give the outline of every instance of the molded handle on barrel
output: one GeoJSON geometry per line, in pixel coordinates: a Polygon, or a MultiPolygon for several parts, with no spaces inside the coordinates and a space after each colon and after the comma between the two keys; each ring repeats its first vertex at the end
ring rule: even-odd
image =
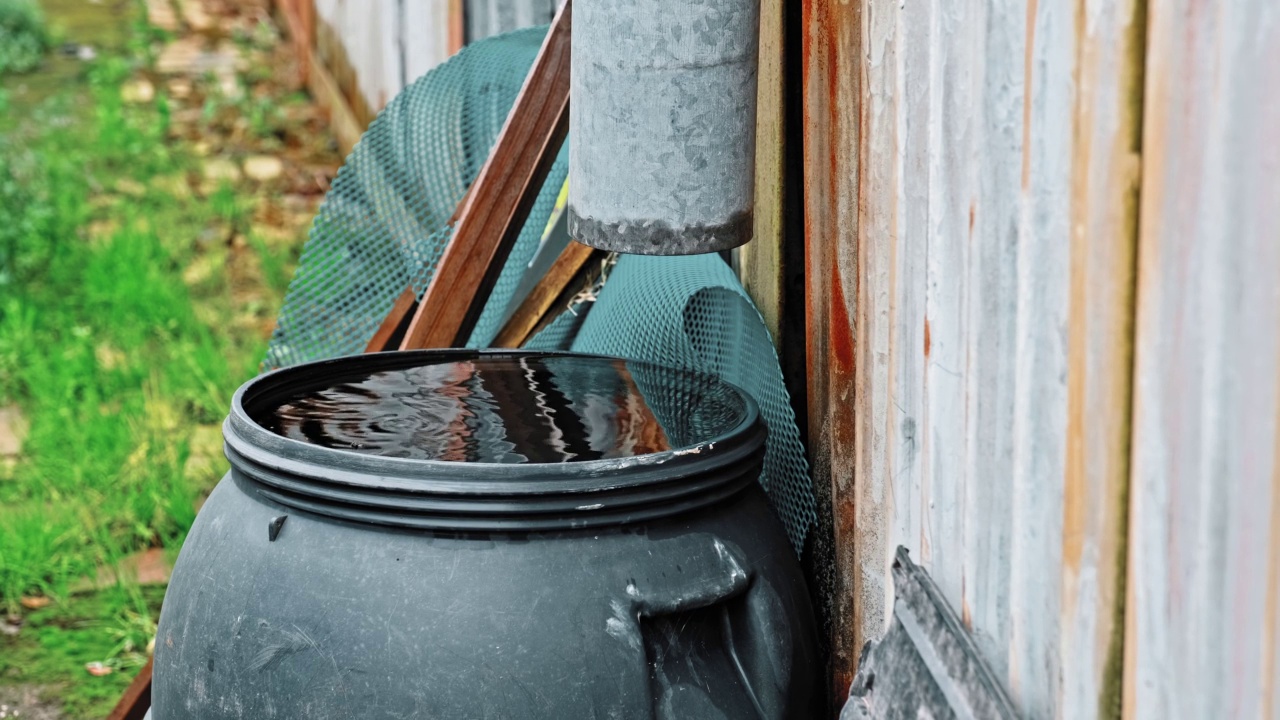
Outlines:
{"type": "Polygon", "coordinates": [[[695,552],[681,557],[674,568],[669,568],[664,582],[650,582],[640,586],[634,581],[628,585],[627,592],[636,615],[640,617],[651,617],[703,608],[734,598],[744,593],[750,585],[751,577],[738,555],[719,540],[704,537],[715,554],[695,552]]]}
{"type": "Polygon", "coordinates": [[[651,717],[657,720],[680,717],[717,717],[716,712],[732,718],[766,717],[746,669],[753,659],[740,657],[735,637],[755,624],[744,620],[747,607],[736,605],[752,587],[752,575],[738,551],[713,536],[702,534],[662,542],[664,552],[654,556],[669,558],[663,566],[627,583],[624,600],[615,601],[615,614],[608,627],[611,634],[629,644],[641,664],[636,677],[650,701],[651,717]]]}

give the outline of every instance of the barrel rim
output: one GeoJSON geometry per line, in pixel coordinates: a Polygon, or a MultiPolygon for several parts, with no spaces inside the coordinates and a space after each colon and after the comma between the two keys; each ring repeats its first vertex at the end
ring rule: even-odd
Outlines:
{"type": "Polygon", "coordinates": [[[414,357],[588,357],[664,368],[661,364],[597,354],[511,350],[442,349],[401,351],[334,358],[279,369],[248,381],[238,389],[223,427],[226,453],[235,472],[251,481],[263,496],[287,506],[359,522],[442,529],[543,529],[617,524],[684,511],[723,500],[756,482],[763,462],[766,433],[755,399],[736,385],[716,378],[737,393],[744,402],[743,420],[729,431],[694,446],[628,457],[559,463],[486,463],[388,457],[314,445],[282,436],[255,422],[245,408],[246,399],[296,377],[317,373],[338,374],[352,366],[405,367],[414,357]]]}

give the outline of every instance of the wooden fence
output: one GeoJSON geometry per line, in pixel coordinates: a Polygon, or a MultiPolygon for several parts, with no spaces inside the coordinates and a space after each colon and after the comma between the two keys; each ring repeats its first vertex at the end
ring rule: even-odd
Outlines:
{"type": "Polygon", "coordinates": [[[275,0],[275,5],[303,62],[304,79],[312,92],[329,110],[334,131],[345,150],[350,149],[379,110],[404,87],[455,53],[465,42],[523,27],[549,22],[556,8],[555,0],[275,0]]]}
{"type": "Polygon", "coordinates": [[[1269,0],[1016,2],[928,2],[804,0],[802,89],[810,438],[820,482],[830,482],[836,558],[832,613],[835,685],[846,688],[861,644],[884,629],[893,598],[888,569],[895,546],[905,545],[941,586],[1028,718],[1280,718],[1280,461],[1280,94],[1280,8],[1269,0]]]}

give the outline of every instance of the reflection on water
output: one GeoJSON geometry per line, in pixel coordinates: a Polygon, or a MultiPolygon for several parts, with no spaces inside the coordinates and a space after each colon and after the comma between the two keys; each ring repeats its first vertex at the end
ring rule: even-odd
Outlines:
{"type": "Polygon", "coordinates": [[[392,457],[469,462],[512,463],[561,463],[633,456],[690,446],[719,437],[742,422],[746,409],[737,392],[708,376],[602,358],[566,356],[477,356],[470,359],[439,362],[346,377],[320,387],[304,389],[278,405],[253,414],[256,422],[280,435],[316,445],[392,457]]]}

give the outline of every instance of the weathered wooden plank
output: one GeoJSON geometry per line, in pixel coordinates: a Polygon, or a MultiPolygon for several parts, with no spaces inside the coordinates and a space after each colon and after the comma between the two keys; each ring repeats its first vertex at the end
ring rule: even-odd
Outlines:
{"type": "Polygon", "coordinates": [[[457,53],[466,44],[465,9],[465,0],[446,0],[448,5],[447,11],[448,21],[448,46],[450,55],[457,53]]]}
{"type": "Polygon", "coordinates": [[[891,600],[888,569],[898,543],[919,556],[1027,717],[1091,718],[1114,711],[1120,599],[1130,400],[1131,353],[1142,20],[1136,0],[1086,0],[1074,7],[1048,3],[901,3],[863,0],[856,38],[825,16],[810,22],[805,74],[806,222],[809,274],[811,439],[835,492],[839,589],[856,625],[836,646],[849,652],[884,629],[891,600]],[[831,63],[832,47],[862,47],[846,64],[831,63]],[[840,145],[852,136],[857,155],[840,145]]]}
{"type": "Polygon", "coordinates": [[[328,79],[312,79],[313,84],[335,84],[348,110],[361,130],[397,94],[409,83],[445,60],[450,54],[449,4],[443,0],[427,3],[403,3],[396,0],[304,0],[313,3],[319,26],[310,48],[318,57],[328,79]]]}
{"type": "Polygon", "coordinates": [[[1134,310],[1140,161],[1141,103],[1146,3],[1139,0],[1095,1],[1084,4],[1085,17],[1094,19],[1077,29],[1078,39],[1070,201],[1070,267],[1065,474],[1062,501],[1062,574],[1060,619],[1061,713],[1065,718],[1119,717],[1123,642],[1125,543],[1131,426],[1134,310]]]}
{"type": "Polygon", "coordinates": [[[558,7],[555,0],[465,0],[465,10],[462,15],[465,20],[466,41],[470,42],[517,29],[548,23],[554,16],[558,7]]]}
{"type": "Polygon", "coordinates": [[[336,80],[326,67],[324,60],[312,49],[307,56],[307,86],[317,103],[328,113],[330,129],[343,153],[349,153],[358,141],[366,126],[358,118],[336,80]]]}
{"type": "Polygon", "coordinates": [[[398,29],[401,35],[400,41],[404,56],[404,83],[408,85],[461,49],[460,37],[457,48],[452,45],[453,19],[454,3],[448,0],[438,0],[433,2],[409,2],[403,4],[403,25],[398,29]]]}
{"type": "Polygon", "coordinates": [[[463,342],[469,334],[504,261],[516,239],[568,130],[571,3],[567,2],[557,14],[496,143],[462,205],[455,231],[444,251],[400,348],[447,347],[463,342]]]}
{"type": "Polygon", "coordinates": [[[1280,107],[1280,15],[1272,0],[1228,0],[1212,3],[1173,0],[1150,4],[1144,114],[1131,502],[1126,615],[1124,716],[1137,719],[1177,717],[1280,718],[1280,639],[1277,634],[1277,568],[1280,564],[1280,463],[1275,455],[1280,424],[1280,107]]]}
{"type": "Polygon", "coordinates": [[[834,558],[827,583],[832,593],[830,644],[833,699],[844,699],[851,684],[861,645],[868,637],[861,620],[867,613],[859,606],[861,573],[857,567],[853,541],[855,530],[853,414],[849,410],[854,396],[854,352],[851,321],[856,283],[855,247],[851,236],[856,230],[859,95],[860,3],[843,3],[836,0],[804,0],[802,4],[801,58],[802,64],[806,318],[806,361],[809,444],[814,483],[828,483],[831,488],[834,558]]]}

